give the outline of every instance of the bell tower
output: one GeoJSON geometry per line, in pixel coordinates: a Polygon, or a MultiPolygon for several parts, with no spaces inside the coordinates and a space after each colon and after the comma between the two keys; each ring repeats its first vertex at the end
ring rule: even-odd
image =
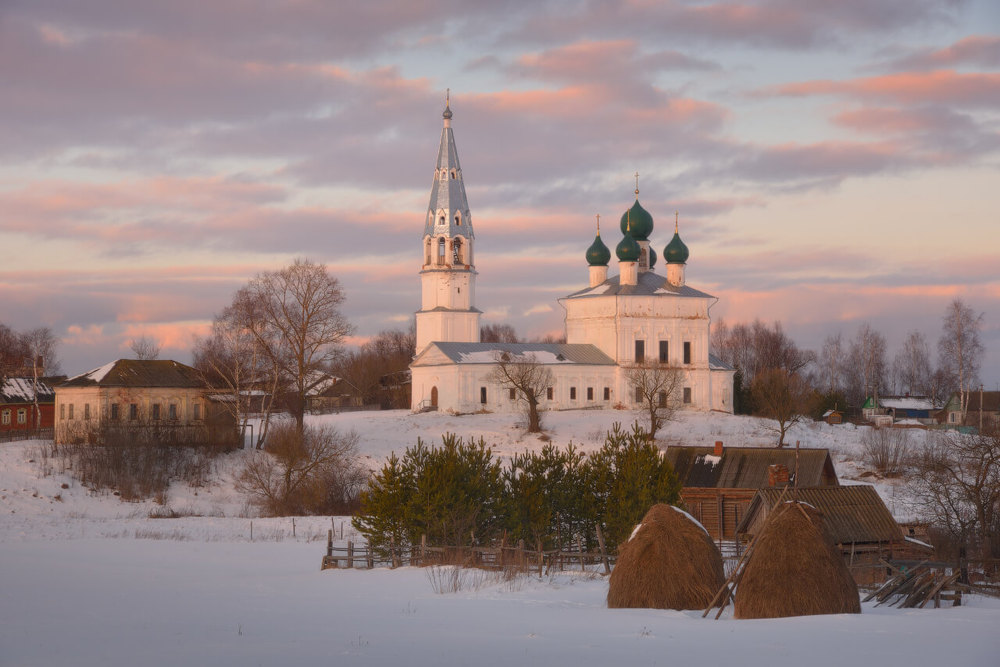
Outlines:
{"type": "Polygon", "coordinates": [[[443,114],[443,127],[422,240],[422,268],[420,272],[422,293],[421,309],[416,312],[416,352],[421,352],[430,342],[480,342],[479,319],[481,312],[475,306],[474,233],[451,122],[450,93],[443,114]]]}

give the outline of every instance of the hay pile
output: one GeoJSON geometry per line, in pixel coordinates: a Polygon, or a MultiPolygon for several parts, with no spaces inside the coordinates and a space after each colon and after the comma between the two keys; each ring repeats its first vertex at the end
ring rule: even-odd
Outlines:
{"type": "Polygon", "coordinates": [[[708,604],[725,579],[721,556],[716,546],[701,526],[682,512],[666,504],[656,504],[647,512],[639,528],[629,541],[619,546],[619,554],[610,578],[607,602],[609,608],[701,609],[708,604]]]}
{"type": "Polygon", "coordinates": [[[741,574],[734,598],[734,617],[740,619],[771,618],[820,614],[861,613],[858,589],[840,553],[825,530],[820,513],[810,506],[802,503],[787,502],[776,507],[753,547],[753,551],[741,574]]]}

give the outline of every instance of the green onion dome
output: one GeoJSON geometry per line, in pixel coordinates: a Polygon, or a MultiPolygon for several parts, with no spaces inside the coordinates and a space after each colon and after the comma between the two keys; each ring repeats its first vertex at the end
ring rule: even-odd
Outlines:
{"type": "Polygon", "coordinates": [[[651,245],[648,249],[648,268],[653,269],[656,263],[657,259],[657,255],[651,245]]]}
{"type": "Polygon", "coordinates": [[[596,235],[593,244],[586,250],[586,260],[590,266],[607,266],[611,257],[610,249],[603,243],[599,234],[596,235]]]}
{"type": "Polygon", "coordinates": [[[666,263],[675,264],[685,264],[689,256],[689,251],[687,247],[680,238],[679,234],[676,230],[674,236],[664,250],[664,259],[666,263]]]}
{"type": "Polygon", "coordinates": [[[641,248],[628,229],[625,230],[625,235],[620,243],[616,246],[616,254],[619,260],[625,262],[634,262],[638,261],[641,254],[641,248]]]}
{"type": "Polygon", "coordinates": [[[631,227],[631,235],[636,240],[647,240],[653,229],[653,217],[640,204],[637,198],[632,207],[621,216],[620,227],[623,235],[629,226],[631,227]]]}

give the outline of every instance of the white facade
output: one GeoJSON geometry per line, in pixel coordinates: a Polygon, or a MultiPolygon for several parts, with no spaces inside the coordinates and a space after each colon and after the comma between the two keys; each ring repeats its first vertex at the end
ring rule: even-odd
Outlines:
{"type": "Polygon", "coordinates": [[[646,237],[652,230],[652,217],[636,203],[630,211],[641,213],[647,224],[633,228],[623,215],[622,229],[634,255],[620,249],[619,275],[607,278],[609,252],[598,237],[586,256],[590,264],[588,287],[559,300],[566,311],[566,344],[479,344],[479,310],[475,308],[475,270],[472,257],[474,237],[450,123],[451,113],[446,107],[445,122],[423,240],[421,277],[422,301],[417,316],[417,355],[412,364],[412,410],[437,409],[458,413],[523,409],[515,395],[489,380],[496,356],[504,351],[519,355],[532,355],[551,370],[553,382],[540,406],[544,409],[639,407],[634,391],[628,382],[626,368],[638,361],[663,363],[679,370],[684,380],[676,400],[683,409],[732,411],[733,370],[709,354],[710,308],[718,299],[685,285],[684,271],[688,251],[676,233],[663,255],[668,258],[667,277],[655,273],[655,256],[646,237]],[[635,243],[628,235],[637,227],[642,237],[635,243]]]}

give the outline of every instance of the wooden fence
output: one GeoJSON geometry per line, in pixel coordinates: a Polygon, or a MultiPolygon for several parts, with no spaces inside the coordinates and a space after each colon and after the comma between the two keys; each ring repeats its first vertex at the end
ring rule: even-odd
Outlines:
{"type": "Polygon", "coordinates": [[[322,560],[321,569],[342,568],[361,568],[445,565],[457,565],[487,569],[512,569],[525,572],[535,572],[540,575],[570,569],[601,568],[605,573],[609,573],[616,557],[602,548],[598,551],[586,551],[578,541],[576,549],[558,549],[554,550],[532,549],[526,546],[523,541],[509,545],[505,544],[495,547],[441,547],[428,545],[424,535],[420,544],[405,548],[392,546],[376,549],[367,544],[357,545],[349,540],[346,547],[334,547],[333,542],[333,531],[329,530],[326,553],[322,560]]]}

